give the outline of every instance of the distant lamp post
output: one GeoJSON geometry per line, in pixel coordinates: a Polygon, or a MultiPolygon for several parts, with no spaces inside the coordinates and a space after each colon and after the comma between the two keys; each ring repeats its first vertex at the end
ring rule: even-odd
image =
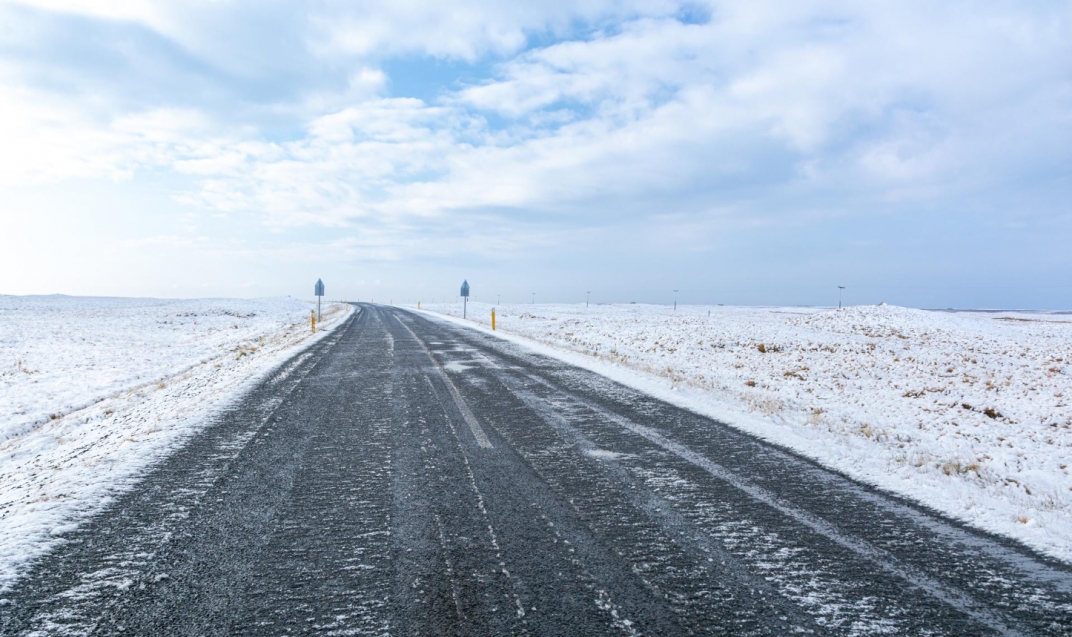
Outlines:
{"type": "Polygon", "coordinates": [[[497,305],[501,304],[501,294],[497,294],[497,301],[496,305],[497,305]]]}
{"type": "Polygon", "coordinates": [[[842,292],[845,288],[845,286],[839,286],[841,285],[838,286],[839,290],[839,309],[843,308],[842,307],[842,292]]]}
{"type": "Polygon", "coordinates": [[[532,295],[532,304],[534,304],[535,300],[535,292],[533,292],[532,295]]]}
{"type": "Polygon", "coordinates": [[[675,289],[674,291],[673,289],[674,295],[674,311],[676,311],[677,301],[676,297],[679,290],[675,289]]]}
{"type": "Polygon", "coordinates": [[[586,291],[586,308],[588,308],[589,307],[590,291],[586,291]]]}

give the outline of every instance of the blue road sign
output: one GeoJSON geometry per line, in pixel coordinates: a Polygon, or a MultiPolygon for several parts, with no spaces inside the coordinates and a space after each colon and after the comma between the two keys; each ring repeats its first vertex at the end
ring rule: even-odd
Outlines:
{"type": "Polygon", "coordinates": [[[315,285],[315,295],[319,297],[324,295],[324,285],[321,279],[318,279],[315,285]]]}
{"type": "Polygon", "coordinates": [[[470,294],[470,287],[466,279],[463,283],[461,287],[461,296],[467,298],[470,294]]]}

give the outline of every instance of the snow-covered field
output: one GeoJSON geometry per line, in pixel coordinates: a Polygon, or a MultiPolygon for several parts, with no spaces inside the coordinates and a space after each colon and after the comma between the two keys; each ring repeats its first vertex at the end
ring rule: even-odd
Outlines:
{"type": "Polygon", "coordinates": [[[348,313],[345,305],[325,305],[323,331],[312,337],[309,322],[310,304],[292,298],[177,300],[48,296],[32,297],[0,296],[0,591],[11,584],[21,568],[52,545],[54,536],[103,507],[113,495],[128,487],[138,474],[203,426],[254,381],[288,357],[323,336],[348,313]]]}
{"type": "MultiPolygon", "coordinates": [[[[1010,536],[1050,555],[1072,562],[1072,315],[1035,313],[935,312],[888,306],[856,306],[839,310],[689,306],[607,305],[525,305],[497,307],[498,334],[514,335],[549,346],[546,351],[791,448],[854,477],[911,498],[984,529],[1010,536]]],[[[469,303],[469,323],[489,324],[491,305],[469,303]]],[[[461,315],[461,304],[423,305],[426,310],[455,317],[461,315]]]]}

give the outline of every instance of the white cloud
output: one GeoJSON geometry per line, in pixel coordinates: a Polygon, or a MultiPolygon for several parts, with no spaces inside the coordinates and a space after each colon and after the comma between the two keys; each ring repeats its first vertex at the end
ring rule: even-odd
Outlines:
{"type": "MultiPolygon", "coordinates": [[[[119,111],[106,93],[79,105],[22,80],[9,59],[0,101],[0,178],[8,185],[81,177],[124,179],[147,167],[168,169],[197,180],[181,201],[214,211],[255,213],[273,227],[376,225],[381,242],[417,249],[405,236],[478,223],[509,238],[541,218],[550,237],[568,226],[587,227],[675,210],[753,216],[812,214],[825,197],[831,208],[868,210],[872,203],[939,197],[1002,179],[1012,163],[1027,161],[1051,168],[1068,158],[1072,9],[1004,4],[793,2],[713,3],[707,24],[682,24],[675,3],[395,3],[319,4],[286,36],[301,40],[320,64],[344,69],[342,86],[321,86],[260,105],[261,110],[303,119],[286,125],[298,132],[276,139],[259,120],[237,128],[211,106],[143,105],[119,111]],[[394,55],[426,55],[472,61],[499,58],[492,76],[444,95],[438,102],[385,97],[389,79],[376,64],[394,55]],[[535,35],[570,33],[578,22],[586,25],[578,38],[524,50],[535,35]]],[[[191,4],[56,2],[38,6],[142,23],[222,69],[253,68],[256,51],[230,56],[236,45],[213,40],[214,29],[199,28],[206,16],[269,10],[242,3],[191,4]]],[[[271,47],[276,32],[267,32],[262,46],[271,47]]]]}
{"type": "Polygon", "coordinates": [[[433,0],[398,0],[379,2],[329,2],[309,16],[314,29],[309,41],[322,55],[333,56],[343,54],[377,58],[403,54],[416,54],[473,61],[487,55],[504,56],[525,48],[531,34],[561,34],[569,32],[577,23],[617,21],[639,17],[672,15],[678,11],[679,3],[665,0],[547,0],[543,2],[516,2],[505,0],[478,0],[444,3],[433,0]]]}
{"type": "Polygon", "coordinates": [[[153,26],[166,28],[170,21],[167,17],[169,12],[167,3],[150,0],[12,0],[9,4],[23,5],[63,13],[70,13],[110,19],[140,22],[153,26]]]}
{"type": "Polygon", "coordinates": [[[202,138],[216,127],[205,113],[194,110],[164,107],[126,114],[103,115],[81,105],[20,84],[17,80],[5,76],[0,68],[0,83],[6,87],[0,94],[0,188],[52,183],[72,178],[130,179],[136,170],[154,167],[173,168],[177,157],[194,151],[202,138]]]}

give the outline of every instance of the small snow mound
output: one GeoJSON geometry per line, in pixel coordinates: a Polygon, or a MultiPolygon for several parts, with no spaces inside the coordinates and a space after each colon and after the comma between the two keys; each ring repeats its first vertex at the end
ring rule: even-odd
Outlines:
{"type": "Polygon", "coordinates": [[[889,305],[882,303],[875,306],[852,306],[840,309],[821,312],[792,320],[791,325],[810,328],[831,333],[856,334],[877,338],[904,337],[948,329],[955,318],[947,315],[940,315],[929,311],[889,305]]]}
{"type": "Polygon", "coordinates": [[[584,454],[592,458],[604,460],[617,460],[623,458],[625,454],[598,448],[584,450],[584,454]]]}

